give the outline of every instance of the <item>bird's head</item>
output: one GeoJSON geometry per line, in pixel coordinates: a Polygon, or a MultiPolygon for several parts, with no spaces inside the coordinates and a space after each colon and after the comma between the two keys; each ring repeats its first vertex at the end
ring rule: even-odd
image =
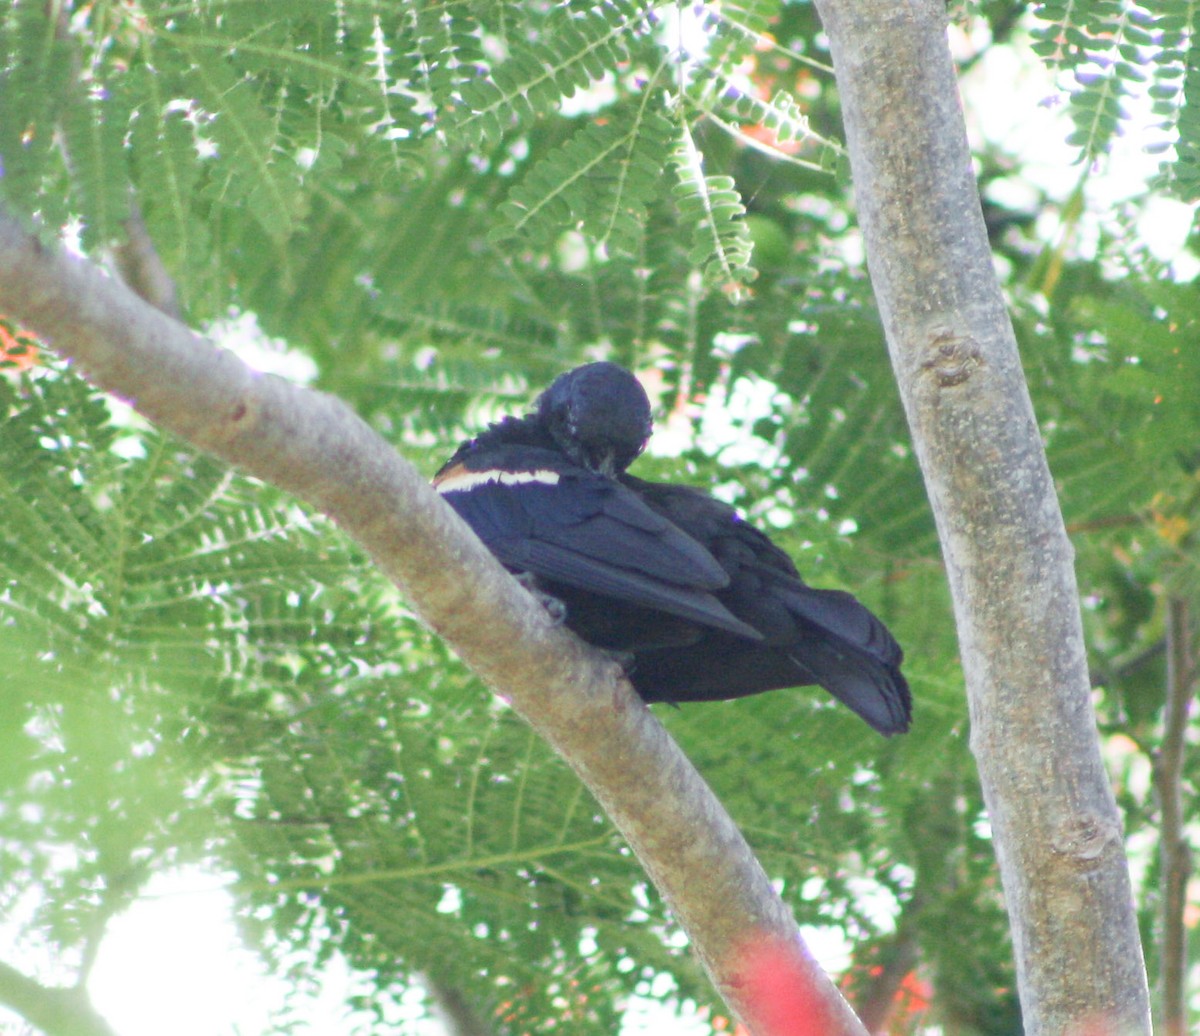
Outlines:
{"type": "Polygon", "coordinates": [[[537,415],[563,453],[577,464],[609,477],[622,473],[643,450],[652,430],[650,404],[644,389],[630,372],[611,362],[597,362],[578,367],[559,376],[539,398],[536,405],[537,415]]]}

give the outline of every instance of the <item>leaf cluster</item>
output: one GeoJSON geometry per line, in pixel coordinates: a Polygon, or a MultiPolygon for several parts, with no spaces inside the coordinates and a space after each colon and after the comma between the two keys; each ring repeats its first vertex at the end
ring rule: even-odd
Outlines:
{"type": "Polygon", "coordinates": [[[1162,165],[1159,185],[1186,199],[1196,198],[1196,170],[1197,124],[1187,99],[1195,99],[1193,39],[1197,16],[1192,3],[1167,0],[1130,4],[1107,0],[1078,3],[1054,0],[1039,5],[1033,31],[1032,50],[1071,81],[1070,112],[1076,128],[1067,141],[1080,149],[1080,161],[1090,163],[1107,152],[1114,136],[1133,123],[1135,106],[1145,97],[1156,120],[1149,149],[1160,153],[1175,145],[1177,158],[1162,165]]]}

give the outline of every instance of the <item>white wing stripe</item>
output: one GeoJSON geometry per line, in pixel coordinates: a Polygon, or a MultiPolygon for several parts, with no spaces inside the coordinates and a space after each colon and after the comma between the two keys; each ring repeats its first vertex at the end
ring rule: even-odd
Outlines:
{"type": "Polygon", "coordinates": [[[470,471],[458,466],[434,485],[440,494],[459,492],[466,492],[487,484],[517,485],[534,483],[548,485],[557,485],[561,479],[559,473],[548,470],[541,470],[517,472],[494,469],[479,471],[470,471]]]}

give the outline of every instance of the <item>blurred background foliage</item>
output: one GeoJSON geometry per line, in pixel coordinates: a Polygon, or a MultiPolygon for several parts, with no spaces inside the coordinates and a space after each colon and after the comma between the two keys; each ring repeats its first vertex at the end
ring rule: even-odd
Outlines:
{"type": "MultiPolygon", "coordinates": [[[[935,535],[861,259],[830,62],[812,5],[764,0],[718,3],[289,0],[97,2],[0,6],[0,197],[49,237],[57,234],[233,349],[344,398],[431,475],[459,441],[502,413],[522,411],[555,374],[586,359],[611,358],[637,369],[657,401],[658,439],[636,473],[709,486],[772,532],[813,584],[850,588],[884,617],[905,647],[917,714],[911,734],[887,743],[810,689],[659,713],[744,829],[800,920],[841,946],[846,993],[890,1031],[1011,1035],[1021,1031],[1002,903],[973,765],[952,618],[935,535]],[[165,296],[141,279],[147,260],[171,278],[165,296]]],[[[156,433],[5,322],[0,402],[0,961],[46,987],[85,987],[110,925],[161,874],[227,875],[245,940],[291,982],[275,1027],[302,1030],[313,984],[336,957],[366,978],[346,1007],[345,1031],[432,1031],[394,1009],[415,988],[443,1007],[452,1033],[617,1033],[632,1004],[656,999],[687,1033],[729,1029],[684,941],[622,842],[571,773],[429,634],[338,532],[282,495],[156,433]]],[[[1099,719],[1126,823],[1153,980],[1157,976],[1157,808],[1150,773],[1162,736],[1167,602],[1196,600],[1200,369],[1193,204],[1200,192],[1192,3],[952,4],[951,16],[986,215],[1079,564],[1099,719]],[[1032,174],[1033,158],[985,132],[1012,67],[1045,78],[1046,96],[1062,107],[1060,186],[1032,174]],[[1130,136],[1159,158],[1133,200],[1109,201],[1094,189],[1130,136]],[[1153,204],[1178,226],[1169,259],[1146,238],[1153,204]]],[[[0,1002],[16,1005],[11,977],[0,967],[0,1002]]]]}

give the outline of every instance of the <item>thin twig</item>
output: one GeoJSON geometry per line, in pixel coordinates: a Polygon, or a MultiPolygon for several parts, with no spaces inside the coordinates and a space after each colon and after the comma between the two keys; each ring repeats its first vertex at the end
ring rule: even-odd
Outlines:
{"type": "Polygon", "coordinates": [[[883,949],[878,973],[873,974],[860,995],[854,998],[853,1006],[867,1030],[873,1034],[885,1032],[896,1005],[896,997],[905,979],[916,967],[919,961],[919,946],[915,926],[910,924],[897,932],[893,941],[883,949]]]}
{"type": "Polygon", "coordinates": [[[134,204],[124,226],[127,238],[113,249],[114,261],[123,279],[140,297],[167,315],[177,319],[181,316],[175,282],[166,269],[154,245],[138,207],[134,204]]]}
{"type": "Polygon", "coordinates": [[[1167,603],[1167,680],[1162,745],[1155,761],[1155,782],[1160,811],[1161,931],[1162,981],[1162,1029],[1167,1036],[1184,1036],[1187,1024],[1186,983],[1188,953],[1187,930],[1184,919],[1187,883],[1192,868],[1191,851],[1184,829],[1182,774],[1184,765],[1186,731],[1196,672],[1196,660],[1188,601],[1172,596],[1167,603]]]}
{"type": "Polygon", "coordinates": [[[421,979],[431,996],[438,1016],[451,1036],[494,1036],[495,1030],[482,1019],[475,1011],[467,997],[459,987],[424,974],[421,979]]]}

